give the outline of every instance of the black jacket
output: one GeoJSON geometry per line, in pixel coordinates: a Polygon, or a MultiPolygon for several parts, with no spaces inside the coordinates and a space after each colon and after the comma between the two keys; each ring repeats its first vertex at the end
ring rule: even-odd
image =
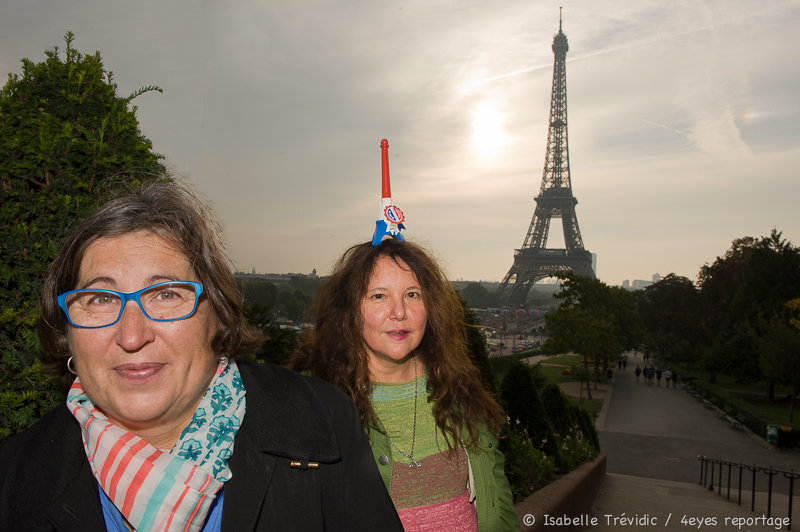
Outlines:
{"type": "MultiPolygon", "coordinates": [[[[402,530],[401,524],[379,474],[354,405],[343,393],[324,382],[297,374],[276,366],[238,363],[247,393],[247,413],[235,440],[234,453],[229,462],[234,477],[226,483],[222,522],[222,531],[275,530],[402,530]],[[308,468],[309,461],[320,463],[318,468],[308,468]]],[[[30,428],[11,438],[0,450],[0,531],[105,531],[97,484],[85,455],[78,423],[62,404],[30,428]]]]}

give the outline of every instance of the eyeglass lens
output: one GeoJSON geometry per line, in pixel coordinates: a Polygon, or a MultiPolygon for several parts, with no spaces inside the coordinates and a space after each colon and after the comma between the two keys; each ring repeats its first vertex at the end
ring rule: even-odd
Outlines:
{"type": "MultiPolygon", "coordinates": [[[[170,283],[155,286],[139,294],[139,302],[147,317],[153,320],[175,320],[185,318],[192,314],[195,307],[196,293],[195,288],[192,284],[178,283],[170,283]]],[[[122,310],[122,298],[114,292],[98,290],[86,290],[72,294],[67,298],[66,305],[70,320],[77,326],[90,327],[99,327],[112,324],[120,317],[122,310]]]]}

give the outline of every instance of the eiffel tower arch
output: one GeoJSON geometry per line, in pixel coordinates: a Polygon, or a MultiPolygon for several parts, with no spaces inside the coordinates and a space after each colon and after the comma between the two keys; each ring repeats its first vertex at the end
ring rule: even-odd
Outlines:
{"type": "Polygon", "coordinates": [[[575,209],[578,202],[572,192],[568,146],[566,73],[565,60],[568,49],[568,40],[562,29],[562,22],[560,16],[559,31],[553,38],[554,67],[547,144],[543,176],[539,195],[535,198],[536,208],[522,247],[515,251],[513,264],[500,286],[498,291],[500,302],[509,305],[517,305],[524,302],[530,289],[535,282],[563,271],[572,271],[577,275],[594,278],[591,253],[584,248],[575,209]],[[559,249],[546,247],[552,218],[561,218],[565,248],[559,249]]]}

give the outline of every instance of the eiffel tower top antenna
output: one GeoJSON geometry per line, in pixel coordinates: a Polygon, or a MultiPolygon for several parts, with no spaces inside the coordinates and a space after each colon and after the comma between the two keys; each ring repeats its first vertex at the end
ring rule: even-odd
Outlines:
{"type": "Polygon", "coordinates": [[[563,7],[559,7],[559,33],[562,33],[562,11],[563,7]]]}

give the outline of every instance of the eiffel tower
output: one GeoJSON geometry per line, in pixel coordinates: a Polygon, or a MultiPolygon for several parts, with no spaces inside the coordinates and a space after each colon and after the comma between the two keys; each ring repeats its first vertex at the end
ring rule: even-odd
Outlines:
{"type": "Polygon", "coordinates": [[[567,38],[562,29],[562,21],[560,16],[559,31],[553,38],[554,65],[550,113],[545,164],[539,195],[535,198],[536,208],[522,248],[515,250],[514,263],[498,289],[499,299],[503,304],[518,305],[524,302],[530,289],[535,282],[563,271],[572,271],[577,275],[594,278],[591,253],[584,248],[575,211],[577,201],[572,192],[569,163],[567,124],[567,103],[565,59],[568,48],[567,38]],[[546,247],[551,221],[553,217],[562,219],[565,249],[554,249],[546,247]]]}

